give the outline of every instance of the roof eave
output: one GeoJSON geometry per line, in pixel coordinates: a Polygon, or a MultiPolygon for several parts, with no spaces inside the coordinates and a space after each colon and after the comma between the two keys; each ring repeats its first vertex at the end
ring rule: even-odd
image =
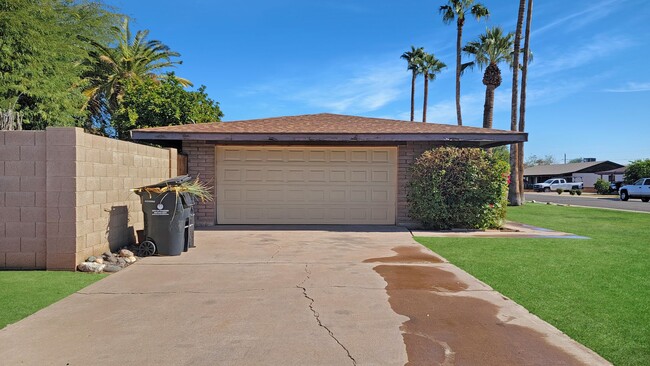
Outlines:
{"type": "Polygon", "coordinates": [[[252,133],[193,133],[171,132],[141,131],[135,130],[130,132],[133,140],[155,141],[168,140],[196,140],[220,142],[321,142],[391,142],[420,141],[450,143],[465,143],[470,142],[482,147],[491,147],[520,142],[527,142],[528,133],[417,133],[383,134],[368,133],[358,134],[324,134],[320,133],[308,134],[284,133],[272,134],[266,133],[262,134],[252,133]]]}

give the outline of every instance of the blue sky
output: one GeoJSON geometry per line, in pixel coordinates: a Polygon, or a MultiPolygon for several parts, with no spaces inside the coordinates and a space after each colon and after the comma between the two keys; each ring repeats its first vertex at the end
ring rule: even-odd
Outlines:
{"type": "MultiPolygon", "coordinates": [[[[421,46],[449,65],[430,86],[428,117],[429,122],[455,124],[454,85],[455,25],[444,25],[437,10],[444,0],[301,0],[174,1],[164,0],[107,0],[106,2],[134,19],[133,29],[150,29],[150,38],[160,40],[182,55],[183,64],[174,71],[198,85],[205,84],[210,97],[220,102],[225,121],[324,112],[408,120],[410,107],[410,74],[399,56],[412,45],[421,46]]],[[[535,3],[531,44],[535,59],[529,70],[526,155],[551,155],[559,162],[566,158],[587,157],[626,163],[630,160],[650,157],[650,69],[647,65],[650,36],[650,0],[613,0],[579,1],[549,0],[535,3]]],[[[518,2],[513,0],[484,0],[492,15],[486,23],[467,20],[462,43],[475,39],[489,26],[501,25],[506,31],[514,31],[518,2]]],[[[482,72],[477,69],[465,74],[462,79],[463,124],[481,127],[485,87],[481,83],[482,72]]],[[[509,129],[511,75],[507,66],[502,66],[504,83],[496,91],[494,128],[509,129]]],[[[422,82],[419,78],[416,94],[416,116],[422,116],[422,82]]]]}

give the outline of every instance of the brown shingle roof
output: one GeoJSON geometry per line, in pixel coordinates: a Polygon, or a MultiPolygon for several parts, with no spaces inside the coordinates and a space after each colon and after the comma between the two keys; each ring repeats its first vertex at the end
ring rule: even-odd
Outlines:
{"type": "Polygon", "coordinates": [[[517,135],[517,132],[441,124],[416,122],[322,113],[316,114],[279,117],[238,121],[180,125],[176,126],[158,127],[132,130],[137,133],[172,133],[193,134],[197,133],[238,134],[478,134],[510,134],[517,135]]]}

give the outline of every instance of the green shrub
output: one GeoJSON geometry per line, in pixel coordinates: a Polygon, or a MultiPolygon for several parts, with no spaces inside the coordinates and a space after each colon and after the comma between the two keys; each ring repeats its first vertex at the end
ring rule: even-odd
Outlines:
{"type": "Polygon", "coordinates": [[[650,177],[650,159],[644,159],[642,160],[636,160],[627,165],[624,175],[625,184],[626,183],[630,184],[641,178],[650,177]]]}
{"type": "Polygon", "coordinates": [[[560,195],[563,193],[563,189],[559,188],[557,189],[556,190],[557,194],[560,195]]]}
{"type": "Polygon", "coordinates": [[[477,148],[441,147],[424,152],[411,166],[412,177],[409,183],[407,196],[410,216],[427,229],[469,228],[480,229],[500,227],[505,219],[507,200],[509,165],[504,161],[498,159],[492,154],[477,148]]]}
{"type": "Polygon", "coordinates": [[[595,188],[597,193],[600,194],[608,194],[609,192],[610,187],[610,183],[600,178],[598,178],[594,185],[594,189],[595,188]]]}

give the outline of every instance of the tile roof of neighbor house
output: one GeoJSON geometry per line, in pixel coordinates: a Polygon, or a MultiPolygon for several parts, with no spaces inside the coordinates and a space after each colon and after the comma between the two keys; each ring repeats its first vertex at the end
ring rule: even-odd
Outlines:
{"type": "Polygon", "coordinates": [[[621,166],[619,164],[608,161],[597,161],[593,162],[589,162],[571,163],[563,164],[541,165],[525,168],[524,172],[524,176],[549,176],[571,174],[577,172],[606,163],[616,166],[621,166]]]}
{"type": "Polygon", "coordinates": [[[130,135],[133,140],[153,141],[164,144],[168,141],[199,140],[220,143],[311,143],[368,143],[372,144],[383,143],[389,144],[419,141],[457,146],[480,147],[493,147],[513,143],[527,141],[527,134],[518,132],[450,125],[404,121],[323,113],[319,114],[279,117],[240,121],[192,124],[132,130],[130,135]]]}
{"type": "Polygon", "coordinates": [[[596,172],[595,174],[604,175],[609,175],[614,174],[612,175],[620,174],[624,174],[627,168],[627,166],[622,166],[622,167],[614,169],[603,171],[596,172]]]}
{"type": "Polygon", "coordinates": [[[175,126],[157,127],[132,130],[136,133],[181,133],[185,134],[206,133],[231,134],[412,134],[417,133],[432,134],[491,134],[526,135],[518,132],[462,126],[383,119],[325,113],[237,121],[179,125],[175,126]]]}

